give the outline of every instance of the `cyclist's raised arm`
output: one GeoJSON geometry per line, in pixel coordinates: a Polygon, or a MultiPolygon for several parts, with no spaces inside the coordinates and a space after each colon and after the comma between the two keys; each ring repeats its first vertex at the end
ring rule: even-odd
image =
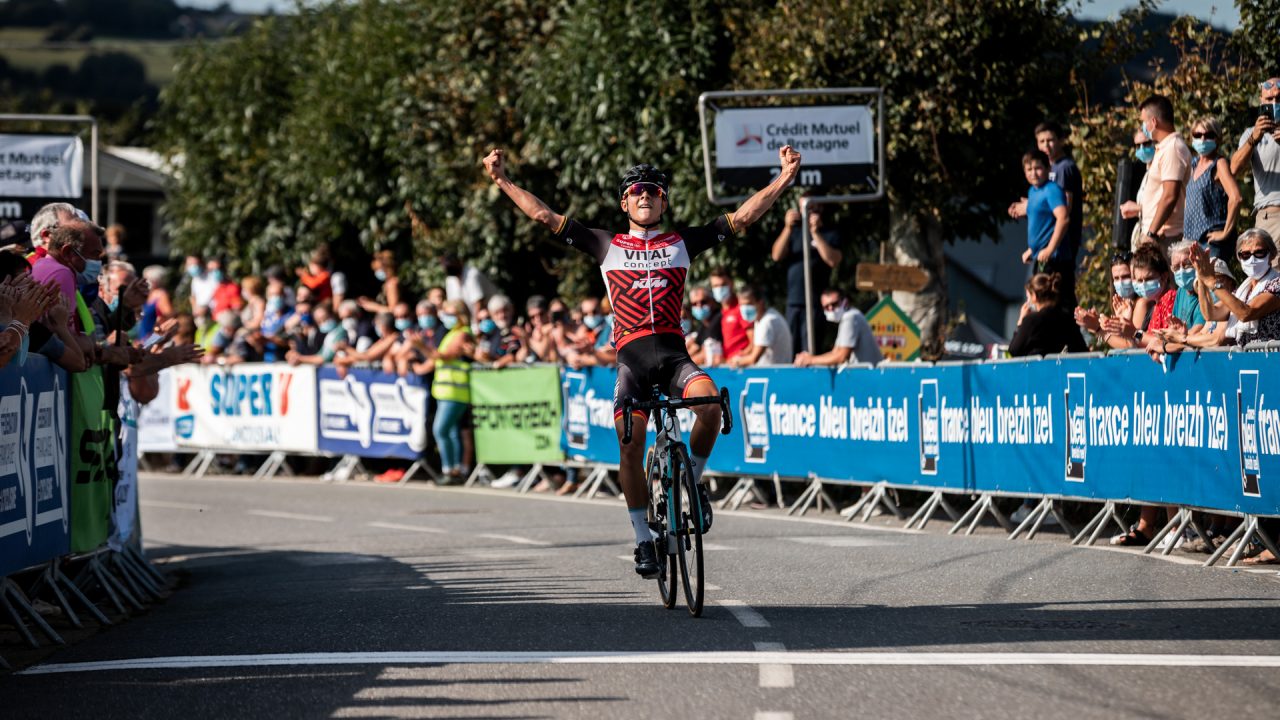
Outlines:
{"type": "Polygon", "coordinates": [[[502,149],[494,149],[483,161],[487,173],[497,186],[530,218],[544,225],[554,232],[561,231],[565,222],[564,216],[553,211],[538,197],[516,185],[508,179],[505,173],[504,155],[502,149]]]}
{"type": "Polygon", "coordinates": [[[760,218],[793,182],[799,171],[802,156],[787,144],[778,151],[782,169],[778,176],[769,184],[744,202],[730,217],[734,230],[739,234],[760,218]]]}

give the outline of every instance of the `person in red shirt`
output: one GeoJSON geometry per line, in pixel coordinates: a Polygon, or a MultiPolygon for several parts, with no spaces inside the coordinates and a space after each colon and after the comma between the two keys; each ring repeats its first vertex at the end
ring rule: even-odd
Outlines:
{"type": "Polygon", "coordinates": [[[210,305],[212,315],[216,317],[226,309],[238,311],[243,307],[244,303],[239,284],[227,276],[224,269],[224,262],[219,258],[213,258],[208,263],[207,277],[214,279],[218,283],[214,292],[210,305]]]}
{"type": "Polygon", "coordinates": [[[721,267],[713,270],[709,278],[713,298],[721,304],[721,315],[720,319],[723,342],[723,360],[727,362],[751,347],[751,335],[752,323],[743,319],[740,310],[740,303],[733,289],[734,285],[732,277],[727,269],[721,267]]]}

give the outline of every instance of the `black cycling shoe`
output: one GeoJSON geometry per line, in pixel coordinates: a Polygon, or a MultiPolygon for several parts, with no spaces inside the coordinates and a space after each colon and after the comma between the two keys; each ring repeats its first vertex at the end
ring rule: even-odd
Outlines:
{"type": "Polygon", "coordinates": [[[659,566],[657,560],[656,551],[653,542],[644,542],[636,546],[635,553],[635,570],[637,574],[646,579],[653,579],[658,577],[659,573],[659,566]]]}
{"type": "Polygon", "coordinates": [[[712,504],[707,486],[701,482],[697,484],[698,489],[699,503],[701,507],[702,515],[702,523],[701,532],[706,533],[711,528],[713,520],[713,513],[712,504]]]}

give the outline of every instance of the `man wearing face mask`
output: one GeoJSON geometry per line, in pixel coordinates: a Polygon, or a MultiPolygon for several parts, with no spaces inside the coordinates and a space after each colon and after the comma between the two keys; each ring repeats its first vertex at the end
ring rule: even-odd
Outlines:
{"type": "Polygon", "coordinates": [[[1155,145],[1150,151],[1144,145],[1139,149],[1138,158],[1150,164],[1140,186],[1136,202],[1139,211],[1135,213],[1131,200],[1121,207],[1123,217],[1140,217],[1132,244],[1134,251],[1143,242],[1155,242],[1165,249],[1181,238],[1183,230],[1184,193],[1191,174],[1191,152],[1175,129],[1172,103],[1163,95],[1153,95],[1144,100],[1139,108],[1142,135],[1155,145]]]}
{"type": "Polygon", "coordinates": [[[1253,125],[1241,135],[1237,149],[1230,159],[1230,170],[1232,175],[1239,176],[1248,163],[1254,182],[1254,226],[1264,230],[1273,238],[1280,237],[1280,123],[1275,122],[1280,116],[1276,109],[1280,106],[1280,77],[1271,77],[1260,84],[1260,107],[1253,125]]]}
{"type": "Polygon", "coordinates": [[[707,287],[697,286],[690,290],[689,303],[694,324],[693,333],[687,336],[686,343],[689,352],[694,361],[703,366],[714,366],[721,360],[723,341],[721,325],[721,307],[707,287]]]}
{"type": "Polygon", "coordinates": [[[50,232],[45,246],[46,255],[35,262],[32,268],[32,279],[41,285],[54,280],[62,297],[74,305],[77,301],[77,291],[80,284],[96,283],[102,267],[100,257],[102,250],[101,240],[94,226],[80,221],[71,221],[58,226],[50,232]]]}
{"type": "Polygon", "coordinates": [[[419,336],[424,346],[433,350],[437,347],[445,332],[440,325],[437,313],[437,307],[432,301],[425,299],[418,302],[416,309],[416,325],[419,331],[419,336]]]}
{"type": "Polygon", "coordinates": [[[765,297],[760,289],[753,286],[744,286],[739,294],[740,307],[744,320],[752,323],[752,346],[732,359],[729,364],[735,367],[747,367],[755,365],[790,365],[794,359],[792,339],[787,323],[780,313],[767,305],[765,297]]]}
{"type": "Polygon", "coordinates": [[[831,351],[816,356],[803,351],[795,357],[795,365],[802,367],[809,366],[835,366],[850,362],[877,364],[884,359],[868,322],[862,312],[851,305],[843,291],[835,288],[828,288],[822,292],[820,299],[826,322],[838,324],[837,338],[831,351]]]}

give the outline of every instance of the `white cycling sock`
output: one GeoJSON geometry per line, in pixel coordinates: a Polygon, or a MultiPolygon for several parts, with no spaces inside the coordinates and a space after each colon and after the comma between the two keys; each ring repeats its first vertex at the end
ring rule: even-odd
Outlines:
{"type": "Polygon", "coordinates": [[[703,472],[709,459],[707,456],[692,455],[691,458],[693,479],[697,483],[701,483],[703,472]]]}
{"type": "Polygon", "coordinates": [[[627,510],[634,530],[637,545],[652,540],[653,536],[647,522],[647,513],[645,508],[627,510]]]}

